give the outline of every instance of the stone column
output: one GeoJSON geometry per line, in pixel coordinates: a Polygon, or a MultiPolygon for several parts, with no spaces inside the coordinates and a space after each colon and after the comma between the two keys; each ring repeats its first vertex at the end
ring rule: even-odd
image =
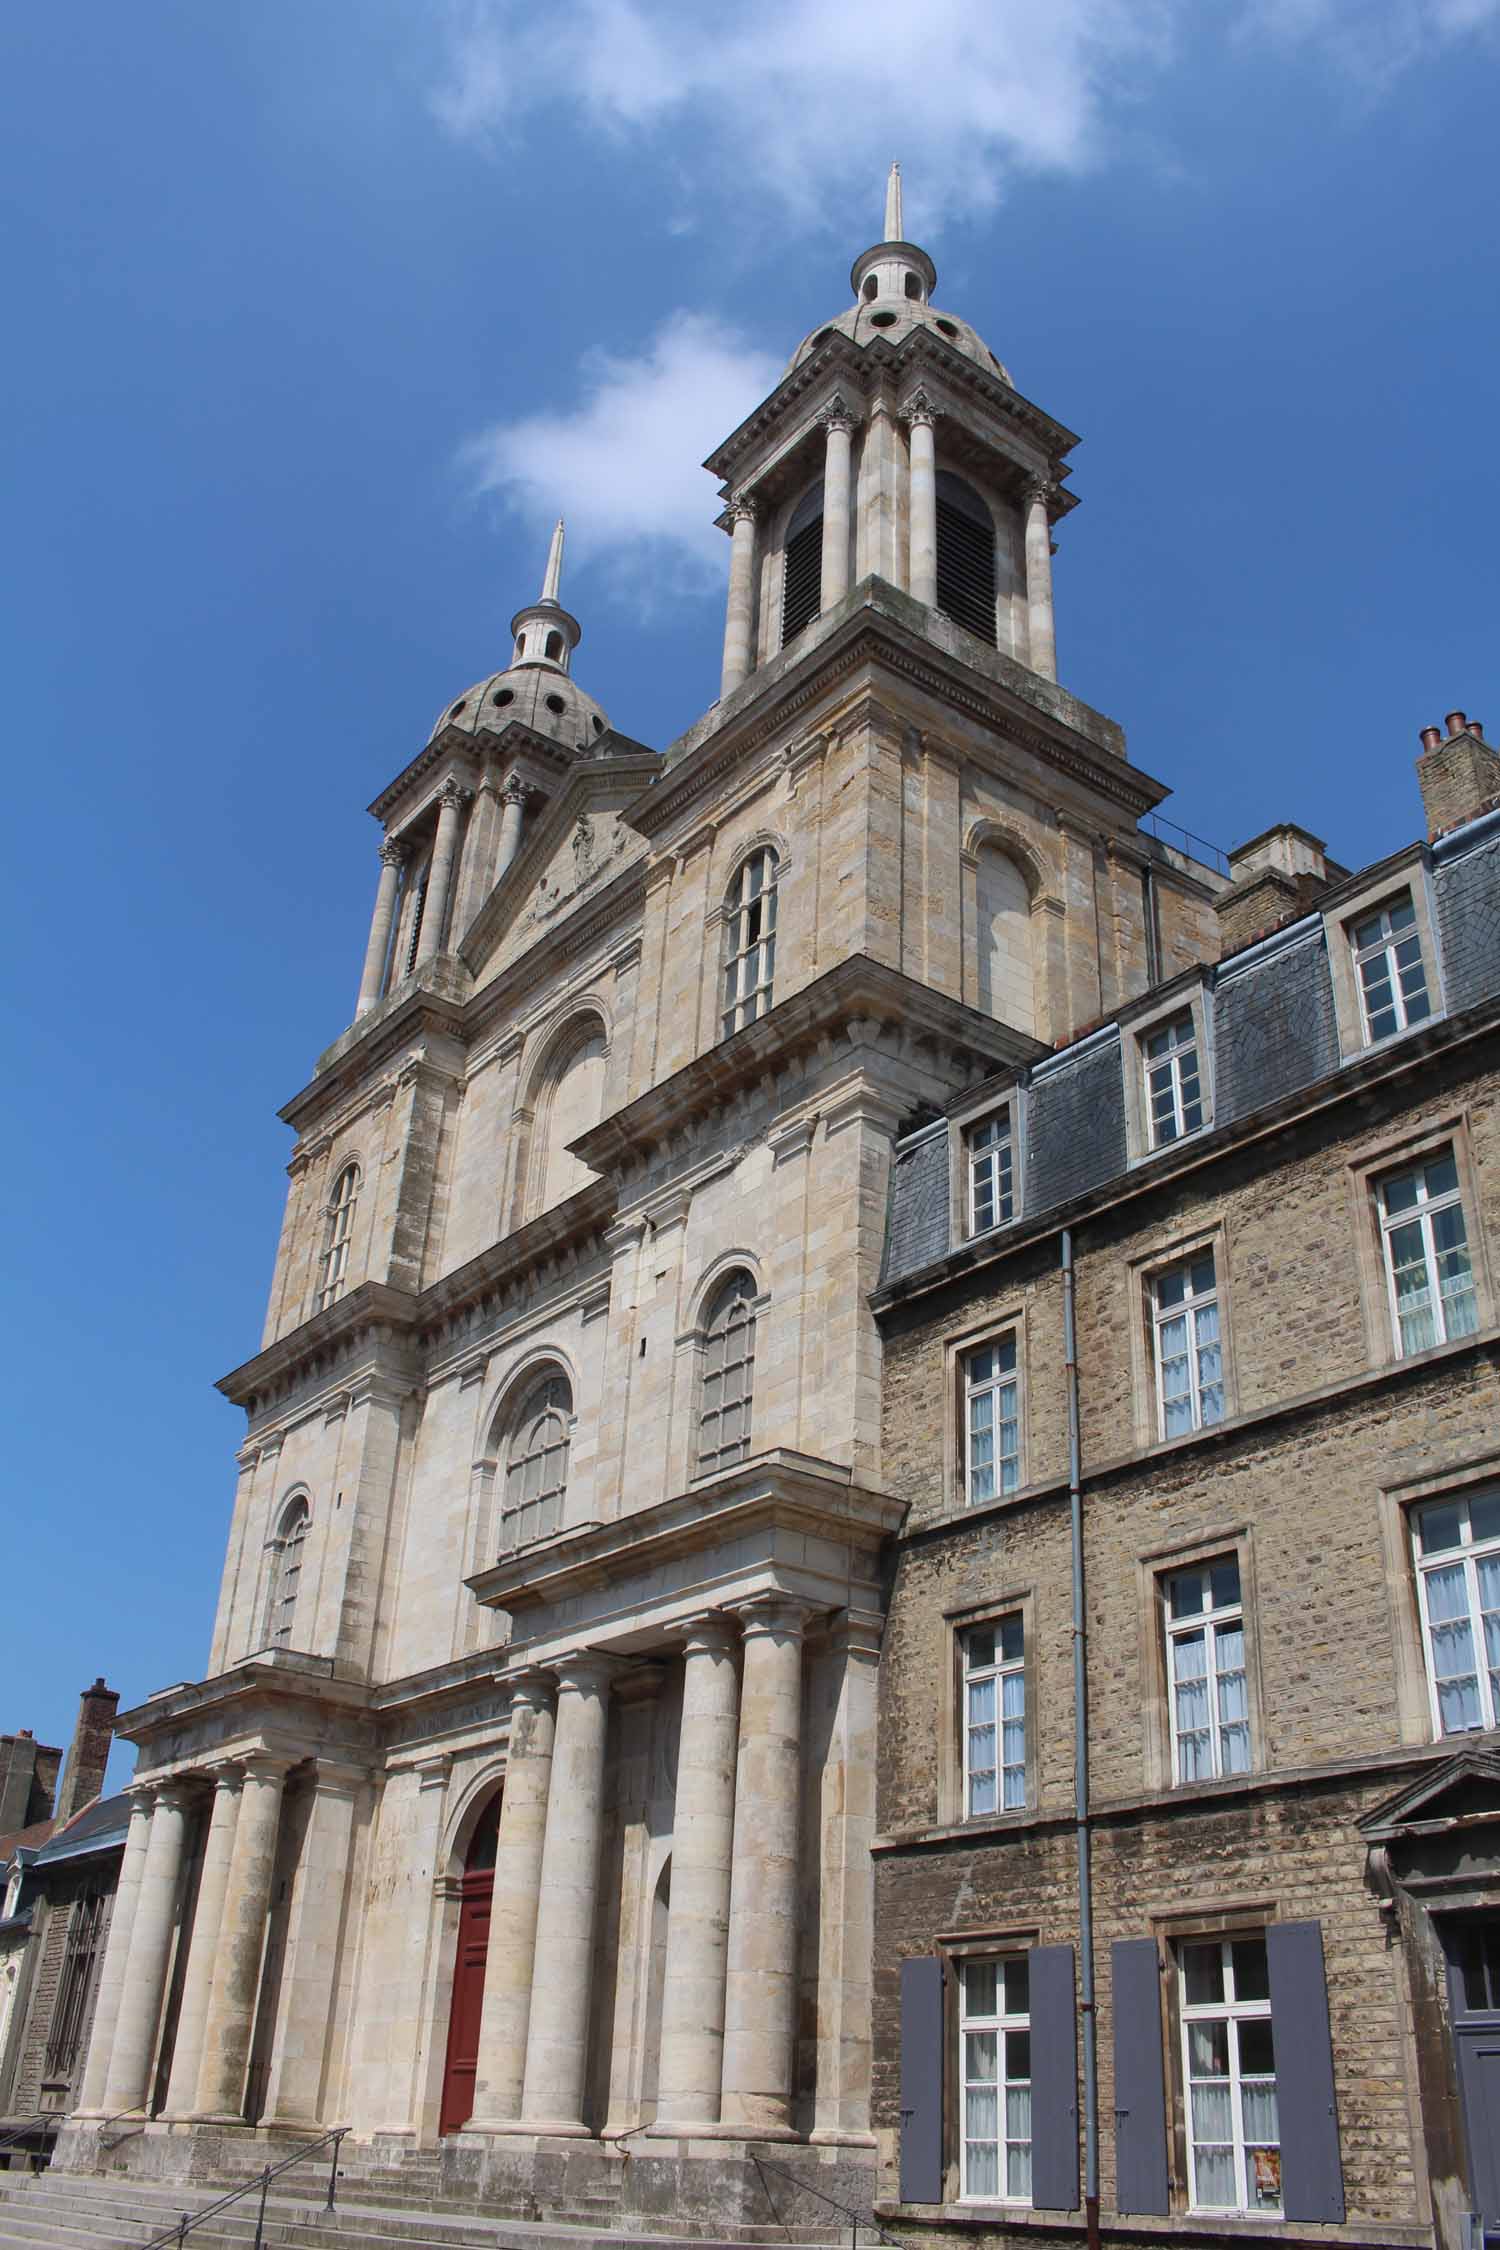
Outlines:
{"type": "Polygon", "coordinates": [[[534,1985],[546,2003],[529,2014],[521,2128],[530,2133],[581,2135],[587,2130],[580,2116],[585,2085],[600,1853],[604,1769],[612,1660],[581,1653],[557,1664],[558,1694],[552,1780],[548,1801],[534,1960],[534,1985]]]}
{"type": "Polygon", "coordinates": [[[380,848],[381,869],[356,1009],[356,1020],[371,1009],[381,998],[401,867],[406,857],[405,846],[389,838],[380,848]]]}
{"type": "Polygon", "coordinates": [[[204,2038],[239,1810],[242,1773],[232,1762],[215,1769],[212,1806],[190,1938],[166,2104],[168,2117],[188,2117],[195,2109],[204,2038]]]}
{"type": "Polygon", "coordinates": [[[770,1594],[746,1605],[737,1784],[734,1862],[731,1895],[722,2120],[753,2138],[792,2137],[793,2054],[798,1984],[803,1604],[770,1594]]]}
{"type": "Polygon", "coordinates": [[[752,646],[757,506],[752,500],[738,498],[729,505],[732,545],[721,685],[721,700],[727,697],[748,675],[752,667],[752,646]]]}
{"type": "Polygon", "coordinates": [[[1026,486],[1025,549],[1029,668],[1051,681],[1057,678],[1051,559],[1050,506],[1056,495],[1056,486],[1044,480],[1034,480],[1026,486]]]}
{"type": "Polygon", "coordinates": [[[105,2101],[108,2073],[126,1978],[133,1926],[148,1845],[155,1791],[149,1786],[127,1790],[132,1800],[132,1810],[110,1922],[77,2114],[90,2117],[107,2115],[105,2101]]]}
{"type": "Polygon", "coordinates": [[[848,592],[851,542],[851,442],[854,417],[843,397],[837,393],[817,417],[825,430],[824,504],[821,561],[821,610],[829,611],[848,592]]]}
{"type": "Polygon", "coordinates": [[[875,1612],[845,1612],[835,1620],[827,1655],[832,1710],[819,1795],[821,1885],[818,1942],[816,2100],[812,2141],[845,2145],[869,2145],[874,1897],[872,1845],[875,1832],[876,1712],[881,1620],[875,1612]]]}
{"type": "Polygon", "coordinates": [[[497,1843],[473,2109],[466,2131],[513,2129],[521,2114],[554,1742],[553,1690],[550,1675],[535,1672],[519,1674],[511,1683],[510,1732],[497,1843]]]}
{"type": "Polygon", "coordinates": [[[130,1935],[130,1946],[104,2095],[105,2113],[114,2115],[148,2104],[182,1869],[189,1792],[184,1784],[172,1780],[158,1787],[130,1935]]]}
{"type": "Polygon", "coordinates": [[[339,2003],[338,1980],[346,1894],[350,1880],[356,1813],[366,1777],[361,1769],[318,1758],[313,1796],[293,1886],[281,1987],[281,2020],[268,2080],[263,2124],[316,2128],[325,2122],[322,2111],[325,2063],[331,2049],[334,2010],[339,2003]]]}
{"type": "Polygon", "coordinates": [[[219,1944],[206,2019],[195,2114],[203,2119],[241,2121],[275,1861],[283,1790],[289,1761],[257,1753],[245,1760],[241,1801],[224,1901],[219,1944]]]}
{"type": "Polygon", "coordinates": [[[720,2113],[731,1880],[735,1826],[735,1779],[738,1691],[733,1628],[724,1617],[712,1614],[691,1621],[686,1634],[684,1687],[672,1844],[671,1885],[661,2026],[659,2086],[655,2132],[667,2135],[717,2123],[720,2113]]]}
{"type": "Polygon", "coordinates": [[[501,792],[502,810],[494,879],[497,884],[516,857],[520,844],[524,810],[529,792],[516,776],[512,775],[507,780],[501,792]]]}
{"type": "Polygon", "coordinates": [[[439,951],[443,938],[458,840],[459,817],[467,795],[454,781],[448,781],[439,795],[439,812],[417,953],[418,966],[439,951]]]}
{"type": "Polygon", "coordinates": [[[934,430],[936,411],[926,392],[918,388],[901,412],[909,430],[909,549],[908,588],[915,599],[931,607],[937,600],[937,575],[936,476],[934,430]]]}

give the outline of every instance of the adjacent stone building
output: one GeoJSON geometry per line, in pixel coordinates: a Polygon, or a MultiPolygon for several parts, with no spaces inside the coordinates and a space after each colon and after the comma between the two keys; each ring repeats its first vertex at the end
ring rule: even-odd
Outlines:
{"type": "Polygon", "coordinates": [[[1463,2244],[1500,2221],[1500,1342],[1491,1248],[1500,1228],[1500,760],[1460,712],[1422,738],[1428,839],[1352,876],[1302,829],[1279,829],[1233,858],[1222,959],[1168,979],[1044,1061],[1000,1074],[897,1146],[887,1271],[875,1300],[885,1345],[885,1479],[904,1499],[882,1666],[875,2004],[876,2103],[886,2207],[907,2222],[1074,2227],[1092,2189],[1113,2240],[1280,2226],[1363,2242],[1463,2244]]]}
{"type": "MultiPolygon", "coordinates": [[[[804,339],[774,391],[712,456],[731,552],[721,700],[663,754],[620,734],[572,673],[581,627],[561,603],[561,526],[537,597],[511,620],[511,661],[444,705],[426,743],[375,799],[380,866],[355,1015],[282,1113],[294,1136],[285,1219],[261,1348],[221,1384],[247,1423],[207,1671],[123,1715],[140,1767],[84,2081],[58,2160],[98,2164],[106,2118],[139,2106],[149,2121],[108,2161],[164,2176],[222,2169],[270,2137],[347,2125],[346,2168],[400,2169],[521,2213],[764,2224],[769,2164],[866,2214],[908,2105],[909,2219],[965,2196],[940,2170],[951,2113],[895,2086],[897,2042],[951,2099],[943,1947],[1028,1961],[1030,2023],[1054,2022],[1036,2209],[1069,2210],[1072,1847],[1066,1798],[1067,1546],[1054,1540],[1062,1431],[1054,1212],[1119,1208],[1080,1251],[1091,1538],[1115,1521],[1114,1618],[1092,1632],[1141,1710],[1126,1628],[1160,1577],[1240,1558],[1241,1614],[1278,1541],[1234,1531],[1250,1499],[1161,1511],[1141,1563],[1126,1485],[1157,1453],[1135,1423],[1149,1337],[1118,1277],[1217,1253],[1223,1222],[1140,1202],[1207,1192],[1155,1149],[1160,1095],[1123,1058],[1150,1049],[1192,1147],[1239,1180],[1328,1355],[1313,1378],[1377,1412],[1313,1247],[1253,1171],[1267,1134],[1319,1134],[1333,1096],[1376,1105],[1414,1056],[1434,1071],[1464,1012],[1438,845],[1353,899],[1313,838],[1279,829],[1226,870],[1145,826],[1167,790],[1129,761],[1120,728],[1057,684],[1052,534],[1072,509],[1070,431],[1024,397],[974,330],[933,305],[933,262],[904,238],[895,177],[882,240],[854,262],[852,306],[804,339]],[[1363,923],[1412,902],[1379,942],[1420,948],[1434,1026],[1364,1055],[1355,1031],[1365,955],[1294,932],[1217,967],[1229,917],[1279,921],[1325,889],[1363,923]],[[967,1825],[954,1697],[992,1619],[987,1677],[1025,1681],[1024,1754],[994,1768],[1007,1820],[967,1825]],[[950,1399],[981,1347],[994,1402],[1025,1372],[1015,1444],[995,1425],[996,1503],[961,1507],[950,1399]],[[910,1956],[911,2008],[898,2019],[894,1964],[910,1956]],[[877,1668],[886,1698],[877,1809],[877,1668]]],[[[1487,1381],[1488,1282],[1474,1283],[1475,1337],[1390,1374],[1393,1394],[1462,1423],[1461,1385],[1487,1381]]],[[[1226,1429],[1291,1415],[1277,1342],[1261,1367],[1247,1339],[1222,1383],[1226,1429]]],[[[1154,1805],[1177,1737],[1134,1751],[1117,1710],[1099,1789],[1154,1805]]],[[[1274,1752],[1303,1766],[1354,1725],[1312,1679],[1334,1612],[1307,1645],[1306,1733],[1274,1752]]],[[[1410,1165],[1452,1162],[1471,1197],[1483,1138],[1444,1108],[1410,1165]]],[[[1436,754],[1459,819],[1489,768],[1455,734],[1436,754]]],[[[1386,2047],[1370,2063],[1369,2134],[1395,2133],[1386,2047]]],[[[1245,1738],[1256,1782],[1270,1759],[1270,1671],[1245,1738]]],[[[1361,1751],[1341,1748],[1336,1788],[1363,1819],[1361,1751]]],[[[1181,1480],[1227,1441],[1220,1431],[1166,1455],[1181,1480]]],[[[1398,1161],[1369,1121],[1368,1198],[1398,1161]]],[[[1273,1880],[1245,1871],[1228,1914],[1273,1880]]],[[[1162,1849],[1146,1813],[1118,1833],[1162,1849]]]]}

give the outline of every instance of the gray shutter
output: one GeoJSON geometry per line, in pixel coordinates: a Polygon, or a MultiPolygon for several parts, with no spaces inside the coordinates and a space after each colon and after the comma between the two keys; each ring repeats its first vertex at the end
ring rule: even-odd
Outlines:
{"type": "Polygon", "coordinates": [[[1342,2222],[1345,2212],[1336,2111],[1332,2052],[1320,1921],[1271,1923],[1266,1933],[1282,2165],[1284,2218],[1297,2223],[1342,2222]]]}
{"type": "Polygon", "coordinates": [[[1071,2211],[1079,2206],[1077,2051],[1074,1950],[1071,1945],[1030,1948],[1029,1965],[1032,2129],[1032,2204],[1039,2209],[1071,2211]]]}
{"type": "Polygon", "coordinates": [[[1112,1999],[1116,2140],[1116,2208],[1119,2213],[1166,2216],[1169,2210],[1166,2109],[1163,2064],[1159,1954],[1155,1939],[1117,1940],[1112,1947],[1112,1999]]]}
{"type": "Polygon", "coordinates": [[[943,2083],[944,2079],[943,1964],[937,1956],[904,1959],[900,1975],[900,2195],[902,2202],[936,2204],[943,2201],[943,2083]]]}

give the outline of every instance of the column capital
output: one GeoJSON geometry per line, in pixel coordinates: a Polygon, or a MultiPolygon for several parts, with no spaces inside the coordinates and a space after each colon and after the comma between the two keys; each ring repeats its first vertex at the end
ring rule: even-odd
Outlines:
{"type": "Polygon", "coordinates": [[[457,812],[468,800],[472,793],[455,779],[451,777],[443,784],[438,796],[438,802],[440,807],[457,812]]]}
{"type": "Polygon", "coordinates": [[[690,1654],[702,1651],[723,1652],[736,1647],[739,1637],[734,1619],[724,1611],[708,1610],[685,1619],[676,1627],[674,1636],[679,1640],[684,1652],[690,1654]]]}
{"type": "Polygon", "coordinates": [[[1028,506],[1040,502],[1046,506],[1049,516],[1060,497],[1059,486],[1047,477],[1034,476],[1027,479],[1023,487],[1023,496],[1028,506]]]}
{"type": "Polygon", "coordinates": [[[829,1646],[836,1652],[873,1660],[878,1659],[882,1644],[884,1619],[878,1613],[846,1609],[836,1612],[829,1622],[828,1633],[829,1646]]]}
{"type": "Polygon", "coordinates": [[[155,1804],[158,1794],[165,1784],[159,1780],[132,1781],[121,1791],[131,1802],[133,1812],[139,1810],[149,1815],[155,1804]]]}
{"type": "Polygon", "coordinates": [[[246,1754],[237,1762],[241,1763],[243,1778],[267,1781],[284,1780],[298,1760],[293,1757],[268,1751],[255,1751],[246,1754]]]}
{"type": "Polygon", "coordinates": [[[531,794],[531,790],[518,774],[512,772],[506,778],[500,789],[499,793],[502,804],[524,808],[531,794]]]}
{"type": "Polygon", "coordinates": [[[825,405],[816,413],[815,420],[825,431],[849,434],[856,426],[859,418],[841,392],[835,392],[825,405]]]}
{"type": "Polygon", "coordinates": [[[760,504],[754,497],[744,493],[736,493],[728,501],[725,512],[732,526],[742,521],[753,525],[758,519],[760,512],[760,504]]]}
{"type": "Polygon", "coordinates": [[[355,1794],[369,1778],[367,1769],[353,1762],[319,1755],[312,1762],[314,1783],[319,1792],[355,1794]]]}
{"type": "Polygon", "coordinates": [[[244,1767],[241,1758],[220,1758],[209,1762],[201,1769],[204,1777],[217,1789],[240,1789],[244,1779],[244,1767]]]}
{"type": "Polygon", "coordinates": [[[820,1605],[796,1596],[772,1589],[727,1606],[738,1619],[745,1639],[771,1635],[800,1639],[810,1619],[820,1613],[820,1605]]]}
{"type": "Polygon", "coordinates": [[[408,848],[404,841],[393,837],[388,837],[380,844],[378,856],[383,866],[398,869],[405,864],[408,857],[408,848]]]}
{"type": "Polygon", "coordinates": [[[511,1714],[521,1707],[537,1711],[551,1709],[555,1694],[555,1684],[552,1674],[538,1666],[505,1674],[499,1683],[509,1691],[511,1714]]]}
{"type": "Polygon", "coordinates": [[[585,1649],[563,1655],[551,1667],[557,1681],[559,1693],[607,1693],[612,1682],[625,1667],[621,1659],[596,1651],[585,1649]]]}
{"type": "Polygon", "coordinates": [[[911,427],[920,426],[931,428],[940,416],[940,411],[925,388],[918,386],[907,398],[898,410],[899,418],[911,427]]]}

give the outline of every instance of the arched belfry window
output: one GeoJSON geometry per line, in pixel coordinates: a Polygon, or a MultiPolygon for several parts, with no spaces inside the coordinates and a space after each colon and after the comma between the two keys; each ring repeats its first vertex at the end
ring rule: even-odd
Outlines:
{"type": "Polygon", "coordinates": [[[725,900],[722,1026],[726,1038],[766,1012],[772,1003],[779,862],[774,849],[762,846],[741,865],[725,900]]]}
{"type": "Polygon", "coordinates": [[[985,841],[976,851],[976,896],[978,996],[980,1008],[1018,1031],[1035,1036],[1036,1012],[1031,937],[1031,901],[1029,884],[1019,863],[1002,848],[985,841]]]}
{"type": "Polygon", "coordinates": [[[339,1173],[325,1211],[324,1243],[320,1267],[317,1307],[320,1311],[335,1301],[343,1291],[347,1278],[353,1226],[361,1178],[359,1164],[350,1162],[339,1173]]]}
{"type": "Polygon", "coordinates": [[[268,1641],[273,1648],[294,1646],[294,1631],[306,1539],[310,1518],[310,1509],[306,1499],[300,1496],[290,1502],[283,1512],[274,1543],[275,1559],[268,1624],[268,1641]]]}
{"type": "Polygon", "coordinates": [[[749,1456],[751,1436],[756,1340],[756,1285],[751,1273],[740,1268],[722,1282],[710,1300],[704,1326],[698,1424],[698,1472],[704,1473],[733,1465],[749,1456]]]}
{"type": "Polygon", "coordinates": [[[560,1369],[552,1368],[532,1381],[524,1391],[510,1420],[506,1448],[501,1520],[501,1552],[511,1552],[552,1534],[559,1528],[567,1481],[573,1406],[571,1385],[560,1369]]]}
{"type": "Polygon", "coordinates": [[[944,471],[936,477],[937,609],[989,643],[996,644],[996,534],[992,513],[983,498],[961,479],[944,471]]]}
{"type": "Polygon", "coordinates": [[[822,604],[821,576],[824,491],[821,480],[806,493],[789,520],[784,542],[784,567],[782,605],[782,646],[786,646],[819,614],[822,604]]]}

